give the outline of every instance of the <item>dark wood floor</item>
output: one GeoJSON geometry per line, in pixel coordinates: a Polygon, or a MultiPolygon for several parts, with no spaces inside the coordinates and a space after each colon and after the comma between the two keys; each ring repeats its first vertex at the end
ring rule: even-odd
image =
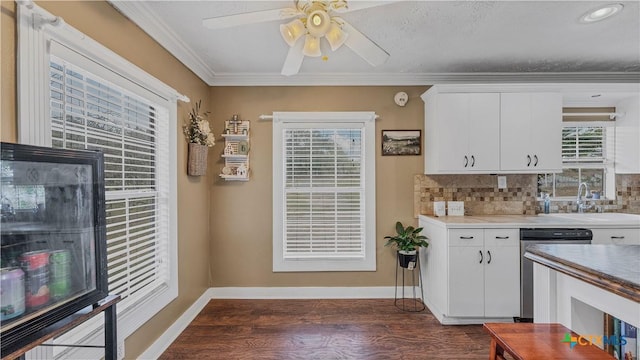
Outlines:
{"type": "Polygon", "coordinates": [[[368,299],[364,300],[212,300],[188,327],[166,351],[160,359],[385,359],[488,359],[490,339],[480,325],[460,326],[443,326],[426,310],[420,313],[408,313],[395,308],[393,299],[368,299]]]}

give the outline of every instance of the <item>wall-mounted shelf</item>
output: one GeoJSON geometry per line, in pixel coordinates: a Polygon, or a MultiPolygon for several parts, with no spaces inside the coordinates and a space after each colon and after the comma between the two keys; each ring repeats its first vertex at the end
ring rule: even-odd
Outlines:
{"type": "Polygon", "coordinates": [[[232,119],[225,121],[225,128],[222,135],[225,141],[225,146],[221,157],[225,160],[225,164],[219,176],[227,181],[249,181],[249,146],[250,120],[240,120],[238,115],[234,115],[232,119]]]}

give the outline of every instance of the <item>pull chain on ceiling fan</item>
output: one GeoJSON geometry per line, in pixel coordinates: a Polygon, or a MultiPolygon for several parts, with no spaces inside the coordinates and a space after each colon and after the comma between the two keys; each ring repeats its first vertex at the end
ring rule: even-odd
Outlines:
{"type": "Polygon", "coordinates": [[[324,36],[333,51],[337,51],[343,44],[347,46],[371,65],[376,66],[385,62],[389,56],[387,52],[340,17],[332,14],[337,11],[341,13],[389,4],[389,1],[374,3],[366,3],[356,2],[357,6],[348,6],[346,0],[308,0],[302,1],[294,0],[295,8],[260,11],[213,18],[203,19],[203,25],[211,29],[225,28],[247,24],[297,17],[288,23],[280,25],[280,34],[290,48],[283,67],[281,73],[288,76],[297,74],[302,64],[304,56],[315,57],[321,56],[320,41],[324,36]],[[298,41],[304,34],[304,41],[298,41]]]}

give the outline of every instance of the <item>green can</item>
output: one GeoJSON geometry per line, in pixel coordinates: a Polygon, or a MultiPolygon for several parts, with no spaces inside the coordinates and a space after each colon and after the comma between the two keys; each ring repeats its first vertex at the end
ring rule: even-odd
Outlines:
{"type": "Polygon", "coordinates": [[[69,296],[71,279],[70,278],[70,254],[68,250],[57,250],[51,252],[49,260],[50,268],[50,283],[49,285],[50,295],[53,300],[59,300],[69,296]]]}

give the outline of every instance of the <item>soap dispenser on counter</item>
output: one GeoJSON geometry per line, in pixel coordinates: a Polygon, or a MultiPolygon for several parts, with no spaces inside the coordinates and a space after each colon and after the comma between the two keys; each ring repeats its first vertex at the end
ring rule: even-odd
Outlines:
{"type": "Polygon", "coordinates": [[[545,193],[544,195],[543,193],[544,202],[543,209],[544,207],[544,212],[545,214],[549,214],[550,210],[550,199],[549,194],[545,193]]]}

